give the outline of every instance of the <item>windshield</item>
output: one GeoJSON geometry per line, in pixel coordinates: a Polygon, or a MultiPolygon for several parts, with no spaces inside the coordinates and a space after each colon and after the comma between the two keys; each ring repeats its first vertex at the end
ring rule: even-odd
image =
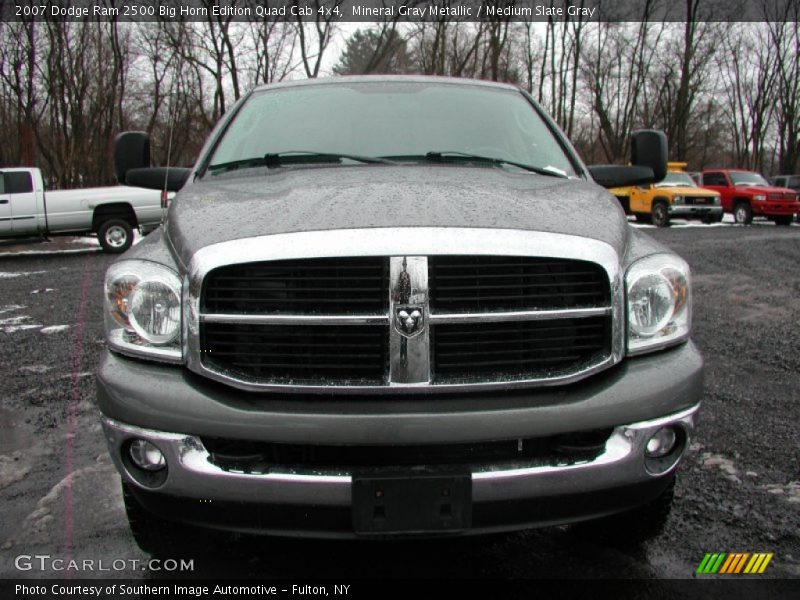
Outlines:
{"type": "Polygon", "coordinates": [[[526,98],[519,91],[464,84],[457,85],[435,82],[374,82],[322,84],[273,89],[255,92],[240,109],[212,154],[208,167],[212,174],[224,172],[219,166],[234,163],[261,167],[265,156],[299,153],[317,153],[322,155],[384,158],[402,160],[430,160],[429,152],[452,156],[456,153],[477,155],[552,171],[567,176],[575,175],[575,167],[549,128],[526,98]]]}
{"type": "Polygon", "coordinates": [[[768,182],[758,173],[748,172],[730,172],[729,175],[734,186],[769,186],[768,182]]]}
{"type": "Polygon", "coordinates": [[[684,172],[668,172],[664,179],[660,182],[656,183],[654,187],[698,187],[688,174],[684,172]]]}

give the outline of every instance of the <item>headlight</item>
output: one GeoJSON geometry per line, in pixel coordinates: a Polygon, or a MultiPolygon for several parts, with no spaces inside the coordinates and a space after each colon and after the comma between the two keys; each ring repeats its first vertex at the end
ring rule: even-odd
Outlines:
{"type": "Polygon", "coordinates": [[[721,204],[721,200],[719,196],[713,198],[713,204],[718,206],[719,205],[721,204]]]}
{"type": "Polygon", "coordinates": [[[654,350],[677,343],[688,338],[691,327],[691,304],[690,271],[688,264],[678,256],[669,254],[659,254],[640,259],[629,268],[626,277],[626,282],[628,325],[628,354],[638,354],[654,350]]]}
{"type": "Polygon", "coordinates": [[[673,203],[677,205],[681,205],[684,204],[684,197],[682,196],[674,196],[673,199],[673,203]]]}
{"type": "Polygon", "coordinates": [[[181,337],[181,282],[176,273],[167,267],[146,261],[128,260],[113,264],[106,273],[105,290],[106,336],[110,347],[120,352],[142,357],[171,362],[182,362],[181,337]]]}
{"type": "Polygon", "coordinates": [[[767,197],[766,195],[762,195],[758,194],[760,195],[754,195],[753,198],[754,201],[764,201],[768,198],[767,197]]]}

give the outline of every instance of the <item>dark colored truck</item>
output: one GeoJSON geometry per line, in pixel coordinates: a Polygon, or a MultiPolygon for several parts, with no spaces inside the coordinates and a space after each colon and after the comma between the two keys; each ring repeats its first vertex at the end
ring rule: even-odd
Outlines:
{"type": "MultiPolygon", "coordinates": [[[[110,266],[105,279],[106,348],[98,368],[97,398],[111,455],[122,477],[125,503],[135,540],[149,553],[167,553],[197,527],[268,534],[358,538],[461,535],[585,521],[618,540],[644,540],[661,530],[672,503],[676,471],[690,441],[702,394],[703,362],[690,337],[692,296],[689,265],[680,257],[629,225],[617,201],[604,187],[647,184],[666,174],[666,138],[658,131],[633,134],[631,166],[585,166],[561,131],[526,92],[509,85],[446,78],[365,77],[283,83],[256,88],[222,118],[192,170],[171,170],[170,189],[182,187],[169,208],[165,226],[110,266]]],[[[115,149],[117,177],[129,183],[163,186],[164,169],[148,167],[148,136],[133,131],[120,135],[115,149]]]]}
{"type": "Polygon", "coordinates": [[[797,192],[791,189],[772,186],[763,176],[755,172],[731,169],[704,170],[700,176],[700,186],[720,193],[724,212],[733,214],[736,222],[742,224],[750,224],[755,216],[767,217],[779,225],[790,225],[795,216],[800,210],[800,199],[797,192]]]}

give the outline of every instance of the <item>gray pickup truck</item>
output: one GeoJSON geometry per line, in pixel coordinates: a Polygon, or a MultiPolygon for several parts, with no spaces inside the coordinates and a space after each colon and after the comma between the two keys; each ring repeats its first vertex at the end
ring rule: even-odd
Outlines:
{"type": "MultiPolygon", "coordinates": [[[[106,349],[98,369],[97,398],[111,455],[119,471],[131,528],[138,544],[151,554],[173,551],[172,543],[204,528],[279,535],[361,538],[474,534],[583,521],[584,530],[638,542],[662,528],[672,502],[676,468],[688,447],[702,393],[703,360],[691,340],[691,275],[686,261],[628,225],[618,202],[603,188],[660,181],[666,171],[666,140],[660,131],[634,133],[631,166],[585,166],[554,123],[526,92],[509,85],[446,78],[363,77],[283,83],[254,89],[223,117],[191,170],[171,170],[170,189],[179,189],[163,227],[110,266],[105,279],[106,349]]],[[[149,166],[147,135],[131,131],[119,136],[114,154],[118,179],[137,185],[163,186],[164,170],[149,166]]]]}

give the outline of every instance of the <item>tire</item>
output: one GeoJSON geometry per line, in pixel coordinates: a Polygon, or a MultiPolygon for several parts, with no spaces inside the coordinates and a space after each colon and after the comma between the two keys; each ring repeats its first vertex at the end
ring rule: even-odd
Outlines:
{"type": "Polygon", "coordinates": [[[668,227],[670,224],[670,220],[667,203],[662,202],[657,202],[652,207],[652,214],[651,216],[653,224],[659,227],[668,227]]]}
{"type": "Polygon", "coordinates": [[[134,540],[141,550],[152,556],[168,558],[177,558],[188,553],[197,554],[206,545],[201,543],[204,537],[204,532],[189,526],[162,519],[151,513],[139,503],[131,490],[130,485],[122,481],[122,498],[125,503],[125,512],[128,517],[128,523],[134,540]]]}
{"type": "Polygon", "coordinates": [[[675,476],[673,475],[668,485],[662,493],[647,504],[621,513],[575,525],[574,530],[581,538],[615,544],[640,544],[657,536],[662,532],[666,524],[670,513],[674,498],[675,476]]]}
{"type": "Polygon", "coordinates": [[[793,220],[793,216],[790,215],[786,216],[777,216],[774,218],[776,225],[781,226],[790,226],[793,220]]]}
{"type": "Polygon", "coordinates": [[[132,228],[128,222],[122,219],[110,219],[103,222],[98,229],[97,234],[100,244],[105,252],[115,254],[122,253],[131,247],[133,240],[133,232],[132,228]]]}
{"type": "Polygon", "coordinates": [[[752,210],[749,204],[745,202],[738,202],[734,207],[734,218],[736,223],[745,225],[749,225],[752,221],[753,217],[752,210]]]}
{"type": "Polygon", "coordinates": [[[636,222],[641,223],[650,223],[651,219],[650,215],[642,213],[637,213],[635,214],[636,222]]]}

